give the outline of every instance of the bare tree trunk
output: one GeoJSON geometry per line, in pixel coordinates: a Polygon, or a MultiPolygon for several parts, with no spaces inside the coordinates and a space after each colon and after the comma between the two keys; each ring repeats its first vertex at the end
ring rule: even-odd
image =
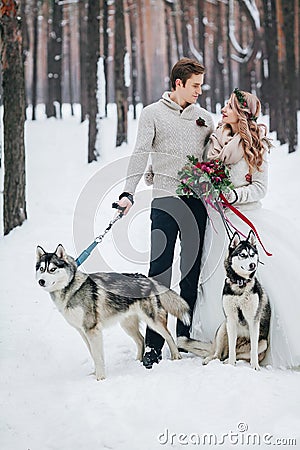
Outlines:
{"type": "Polygon", "coordinates": [[[300,6],[299,1],[296,0],[295,3],[295,43],[296,51],[298,47],[298,53],[296,53],[296,79],[297,93],[296,97],[297,101],[297,110],[300,110],[300,44],[299,46],[300,38],[300,6]]]}
{"type": "Polygon", "coordinates": [[[139,20],[140,40],[140,44],[141,66],[141,99],[144,106],[149,103],[148,99],[147,88],[147,79],[146,62],[145,35],[144,26],[144,22],[143,17],[145,16],[144,7],[144,0],[138,0],[138,14],[139,20]]]}
{"type": "Polygon", "coordinates": [[[127,112],[128,108],[127,93],[127,89],[125,86],[125,76],[124,63],[126,51],[125,23],[124,18],[123,0],[115,0],[115,64],[114,68],[115,76],[114,75],[115,83],[115,97],[117,108],[117,130],[116,147],[121,146],[123,142],[127,142],[127,112]]]}
{"type": "Polygon", "coordinates": [[[133,113],[133,117],[135,120],[137,116],[136,112],[137,84],[137,46],[136,25],[136,21],[137,17],[135,1],[131,0],[132,1],[128,0],[129,13],[130,29],[131,54],[131,83],[133,113]]]}
{"type": "Polygon", "coordinates": [[[180,45],[180,42],[178,34],[177,23],[177,19],[176,2],[171,2],[172,14],[173,19],[173,23],[175,42],[176,52],[177,56],[177,60],[178,60],[184,56],[182,52],[182,45],[180,45]]]}
{"type": "MultiPolygon", "coordinates": [[[[25,63],[29,49],[30,43],[29,36],[27,19],[26,10],[26,0],[25,0],[21,2],[21,16],[22,24],[21,22],[22,43],[22,47],[23,63],[25,63]]],[[[25,91],[25,109],[28,104],[28,101],[27,96],[25,91]]],[[[24,70],[25,86],[26,88],[26,75],[24,70]]]]}
{"type": "Polygon", "coordinates": [[[215,99],[217,103],[223,105],[225,100],[224,95],[224,75],[225,77],[224,68],[224,55],[222,54],[223,50],[222,36],[223,26],[223,19],[224,17],[223,12],[221,9],[222,5],[219,5],[217,9],[216,18],[216,22],[217,28],[215,38],[215,49],[216,73],[216,82],[215,99]]]}
{"type": "Polygon", "coordinates": [[[30,42],[29,37],[28,26],[26,18],[26,7],[27,1],[25,0],[20,2],[21,16],[22,21],[21,25],[22,35],[23,58],[24,62],[26,58],[26,54],[29,50],[29,44],[30,42]]]}
{"type": "MultiPolygon", "coordinates": [[[[239,81],[244,90],[251,92],[250,73],[249,62],[247,62],[247,55],[243,55],[239,58],[241,59],[239,67],[239,81]]],[[[247,32],[249,24],[247,21],[246,17],[242,10],[240,6],[238,16],[239,14],[239,22],[238,26],[239,32],[239,40],[241,47],[245,47],[247,44],[247,32]]]]}
{"type": "Polygon", "coordinates": [[[295,29],[294,11],[295,5],[294,0],[286,0],[282,2],[283,18],[283,28],[285,36],[286,64],[287,69],[285,78],[286,80],[285,87],[286,87],[285,91],[286,105],[285,126],[287,133],[287,138],[289,146],[289,153],[296,151],[297,145],[297,103],[296,96],[297,92],[296,81],[295,45],[294,33],[295,29]]]}
{"type": "Polygon", "coordinates": [[[197,3],[198,11],[197,16],[198,14],[198,43],[200,51],[202,55],[203,60],[199,62],[203,63],[204,65],[204,60],[205,54],[204,56],[205,38],[205,31],[203,22],[204,16],[204,0],[198,0],[197,3]]]}
{"type": "Polygon", "coordinates": [[[276,91],[279,85],[278,47],[277,23],[276,20],[276,6],[275,2],[263,2],[264,10],[264,27],[265,39],[264,41],[266,52],[264,56],[264,63],[262,69],[262,77],[263,81],[262,90],[264,101],[269,106],[270,124],[270,130],[272,131],[277,130],[280,122],[280,90],[277,91],[277,95],[272,95],[276,91]]]}
{"type": "MultiPolygon", "coordinates": [[[[88,4],[87,4],[86,0],[79,0],[79,14],[78,18],[79,22],[79,33],[80,63],[80,92],[81,114],[81,123],[86,119],[87,113],[87,63],[86,59],[87,49],[87,8],[88,4]]],[[[105,0],[105,4],[107,3],[105,0]]]]}
{"type": "Polygon", "coordinates": [[[108,5],[106,0],[103,1],[104,4],[103,7],[103,66],[105,82],[105,117],[107,117],[108,111],[107,112],[108,98],[108,64],[109,48],[108,27],[108,5]]]}
{"type": "MultiPolygon", "coordinates": [[[[228,89],[227,93],[228,99],[232,90],[234,89],[233,84],[232,67],[230,54],[231,50],[230,44],[230,40],[227,36],[226,43],[227,57],[227,61],[226,61],[228,69],[227,68],[228,84],[228,89]]],[[[229,22],[230,18],[229,9],[227,5],[226,23],[227,27],[227,33],[229,36],[229,22]]]]}
{"type": "Polygon", "coordinates": [[[98,19],[100,11],[99,3],[93,0],[89,0],[88,5],[87,42],[87,99],[89,123],[88,152],[88,162],[96,161],[98,153],[96,148],[97,128],[97,115],[98,111],[97,102],[97,65],[100,52],[100,40],[99,21],[98,19]]]}
{"type": "Polygon", "coordinates": [[[2,0],[0,15],[1,43],[1,55],[3,75],[4,133],[4,234],[6,235],[14,228],[21,225],[27,219],[25,192],[25,157],[24,134],[25,111],[24,78],[24,68],[22,54],[22,38],[18,12],[18,5],[16,1],[12,0],[2,0]]]}
{"type": "Polygon", "coordinates": [[[180,0],[181,16],[181,25],[182,45],[182,52],[184,57],[192,57],[192,55],[190,51],[188,40],[188,35],[187,26],[189,23],[189,9],[190,5],[188,4],[191,2],[184,0],[180,0]]]}
{"type": "Polygon", "coordinates": [[[277,132],[277,137],[281,144],[287,143],[287,131],[285,125],[287,111],[287,107],[286,102],[287,102],[286,93],[287,89],[286,82],[287,84],[286,76],[287,64],[285,51],[284,34],[283,28],[284,28],[283,22],[284,20],[283,15],[282,4],[282,0],[276,0],[276,21],[278,37],[277,59],[278,69],[278,86],[281,86],[281,89],[275,89],[279,91],[279,122],[276,130],[277,132]]]}
{"type": "Polygon", "coordinates": [[[46,113],[47,117],[62,117],[62,88],[61,84],[62,72],[62,18],[63,20],[62,11],[63,7],[58,0],[51,0],[50,15],[48,38],[48,101],[46,104],[46,113]],[[55,108],[55,102],[58,102],[58,108],[55,108]]]}
{"type": "Polygon", "coordinates": [[[32,88],[32,120],[36,120],[37,93],[37,80],[38,74],[37,76],[38,58],[38,35],[39,37],[38,28],[39,0],[34,0],[33,9],[33,65],[32,88]]]}
{"type": "Polygon", "coordinates": [[[68,75],[69,95],[69,99],[71,111],[71,116],[74,116],[74,110],[73,106],[74,100],[73,90],[72,75],[73,68],[72,61],[72,50],[71,29],[71,24],[72,16],[71,12],[72,4],[66,6],[65,12],[66,18],[65,23],[66,31],[65,35],[67,39],[68,57],[67,55],[68,67],[68,75]]]}
{"type": "Polygon", "coordinates": [[[170,73],[172,68],[173,63],[172,58],[172,28],[171,19],[172,21],[171,14],[171,10],[170,5],[166,0],[164,3],[165,17],[165,21],[166,39],[167,47],[166,51],[167,57],[167,61],[168,73],[170,73]]]}

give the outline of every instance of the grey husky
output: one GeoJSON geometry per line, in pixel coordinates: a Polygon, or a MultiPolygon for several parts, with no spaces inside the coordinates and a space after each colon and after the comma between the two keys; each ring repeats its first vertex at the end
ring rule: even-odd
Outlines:
{"type": "Polygon", "coordinates": [[[259,370],[259,364],[265,357],[268,347],[268,339],[271,313],[270,304],[266,293],[255,275],[259,261],[255,235],[251,230],[246,240],[240,240],[238,233],[234,234],[230,242],[227,255],[224,262],[227,276],[224,284],[222,297],[223,309],[225,316],[225,321],[218,327],[213,343],[207,343],[183,337],[179,338],[177,342],[179,347],[205,358],[203,364],[207,363],[214,359],[224,360],[228,358],[228,362],[234,365],[237,359],[250,360],[252,368],[259,370]]]}
{"type": "Polygon", "coordinates": [[[189,306],[177,293],[161,285],[153,279],[140,274],[99,273],[87,274],[77,270],[77,265],[74,259],[67,255],[63,246],[59,244],[54,253],[46,253],[39,245],[37,251],[36,278],[39,285],[49,293],[56,306],[70,325],[77,329],[87,346],[94,361],[97,381],[105,378],[105,373],[102,336],[102,329],[113,323],[119,322],[124,330],[132,337],[137,346],[137,359],[142,360],[144,349],[144,339],[139,330],[139,322],[143,321],[150,327],[164,337],[170,349],[172,359],[181,359],[180,354],[172,337],[167,327],[167,313],[170,313],[186,324],[190,324],[189,306]]]}

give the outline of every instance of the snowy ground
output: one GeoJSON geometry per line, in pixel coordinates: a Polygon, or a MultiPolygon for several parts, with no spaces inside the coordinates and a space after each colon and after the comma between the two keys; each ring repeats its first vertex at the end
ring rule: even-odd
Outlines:
{"type": "MultiPolygon", "coordinates": [[[[188,354],[180,361],[170,361],[166,350],[162,362],[147,372],[135,358],[135,345],[118,326],[105,331],[105,347],[107,379],[98,383],[91,374],[93,370],[92,362],[80,337],[64,320],[52,303],[49,296],[38,288],[34,279],[35,249],[38,243],[51,252],[61,242],[72,256],[77,254],[91,242],[94,234],[101,233],[113,215],[110,204],[121,190],[127,159],[132,149],[137,125],[130,120],[129,145],[114,149],[114,119],[106,119],[101,122],[101,157],[98,163],[86,165],[86,143],[87,123],[80,124],[77,119],[68,117],[62,121],[40,119],[26,124],[28,222],[14,231],[0,241],[1,286],[1,426],[1,450],[99,450],[104,449],[127,450],[154,450],[162,448],[248,448],[268,448],[280,445],[286,448],[300,448],[300,372],[264,368],[257,374],[245,363],[239,363],[235,368],[215,361],[204,367],[200,359],[188,354]],[[288,440],[297,439],[296,445],[291,445],[288,440]]],[[[86,270],[147,271],[149,236],[148,211],[143,209],[117,224],[85,266],[86,270]],[[128,227],[129,243],[122,247],[124,230],[128,227]],[[128,244],[133,247],[132,254],[127,255],[128,244]]],[[[300,151],[291,156],[284,146],[272,151],[270,191],[265,203],[268,208],[285,211],[299,226],[300,218],[298,204],[300,151]]],[[[150,200],[149,191],[142,186],[141,190],[145,203],[150,200]]],[[[297,239],[295,251],[300,250],[297,239]]]]}

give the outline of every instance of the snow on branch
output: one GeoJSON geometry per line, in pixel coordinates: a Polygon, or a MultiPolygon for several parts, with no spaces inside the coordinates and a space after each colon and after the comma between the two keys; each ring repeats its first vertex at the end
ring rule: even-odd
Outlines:
{"type": "Polygon", "coordinates": [[[198,52],[198,51],[194,45],[193,38],[193,32],[192,27],[189,23],[185,26],[187,27],[188,35],[188,40],[191,53],[192,53],[197,60],[201,63],[203,63],[203,57],[202,53],[198,52]]]}
{"type": "MultiPolygon", "coordinates": [[[[242,47],[237,40],[235,33],[235,21],[234,12],[235,4],[234,0],[229,0],[229,37],[232,45],[236,51],[240,55],[231,55],[232,59],[240,63],[244,63],[249,61],[253,54],[254,50],[253,43],[245,47],[242,47]]],[[[260,21],[259,12],[256,5],[255,0],[243,0],[244,5],[245,5],[256,30],[260,29],[260,21]]]]}
{"type": "Polygon", "coordinates": [[[251,16],[257,30],[260,28],[260,17],[259,13],[255,0],[243,0],[243,1],[249,12],[251,16]]]}
{"type": "Polygon", "coordinates": [[[249,49],[248,47],[244,48],[241,47],[236,38],[235,33],[235,29],[234,8],[234,0],[229,0],[229,37],[232,44],[235,50],[239,53],[243,55],[247,55],[249,49]]]}

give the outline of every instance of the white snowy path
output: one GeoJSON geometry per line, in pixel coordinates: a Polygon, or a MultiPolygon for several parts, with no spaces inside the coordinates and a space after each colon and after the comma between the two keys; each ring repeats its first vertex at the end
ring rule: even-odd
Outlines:
{"type": "MultiPolygon", "coordinates": [[[[86,165],[86,124],[79,124],[77,119],[68,118],[62,121],[42,120],[27,123],[27,175],[28,221],[21,227],[13,231],[0,241],[1,289],[1,331],[0,335],[1,357],[1,402],[0,445],[3,450],[142,450],[197,448],[269,448],[280,444],[286,448],[300,448],[300,372],[264,368],[257,374],[244,363],[240,363],[235,367],[224,365],[216,361],[204,367],[200,359],[191,355],[184,355],[181,361],[170,361],[166,350],[162,362],[147,372],[135,358],[135,345],[117,325],[105,331],[105,348],[107,379],[98,383],[90,373],[94,370],[92,362],[80,337],[64,320],[52,303],[49,296],[38,288],[34,279],[35,249],[38,243],[51,252],[58,243],[63,243],[69,253],[75,255],[91,242],[91,238],[83,233],[84,243],[73,242],[73,216],[80,193],[94,174],[107,164],[129,154],[133,146],[136,127],[131,121],[129,145],[114,149],[114,122],[111,118],[102,121],[103,136],[101,140],[104,155],[97,164],[86,165]],[[290,438],[298,439],[296,445],[287,444],[290,438]],[[213,441],[205,440],[203,435],[211,433],[213,441]],[[260,439],[260,445],[252,445],[253,439],[260,439]]],[[[287,155],[285,146],[272,151],[270,191],[265,203],[270,208],[279,208],[299,224],[300,215],[298,205],[300,151],[293,155],[287,155]]],[[[110,205],[121,188],[117,183],[112,191],[104,193],[100,185],[116,177],[115,173],[103,169],[103,178],[96,176],[99,190],[91,191],[91,202],[103,199],[95,220],[95,233],[101,233],[113,215],[110,205]]],[[[147,272],[147,267],[127,260],[116,250],[112,235],[107,235],[101,245],[101,258],[114,270],[147,272]]],[[[131,225],[134,243],[147,259],[149,227],[148,214],[144,212],[131,225]]],[[[95,256],[86,266],[87,270],[103,270],[95,256]]],[[[296,235],[295,252],[300,250],[299,239],[296,235]]],[[[123,225],[120,221],[115,227],[120,234],[123,225]]]]}

